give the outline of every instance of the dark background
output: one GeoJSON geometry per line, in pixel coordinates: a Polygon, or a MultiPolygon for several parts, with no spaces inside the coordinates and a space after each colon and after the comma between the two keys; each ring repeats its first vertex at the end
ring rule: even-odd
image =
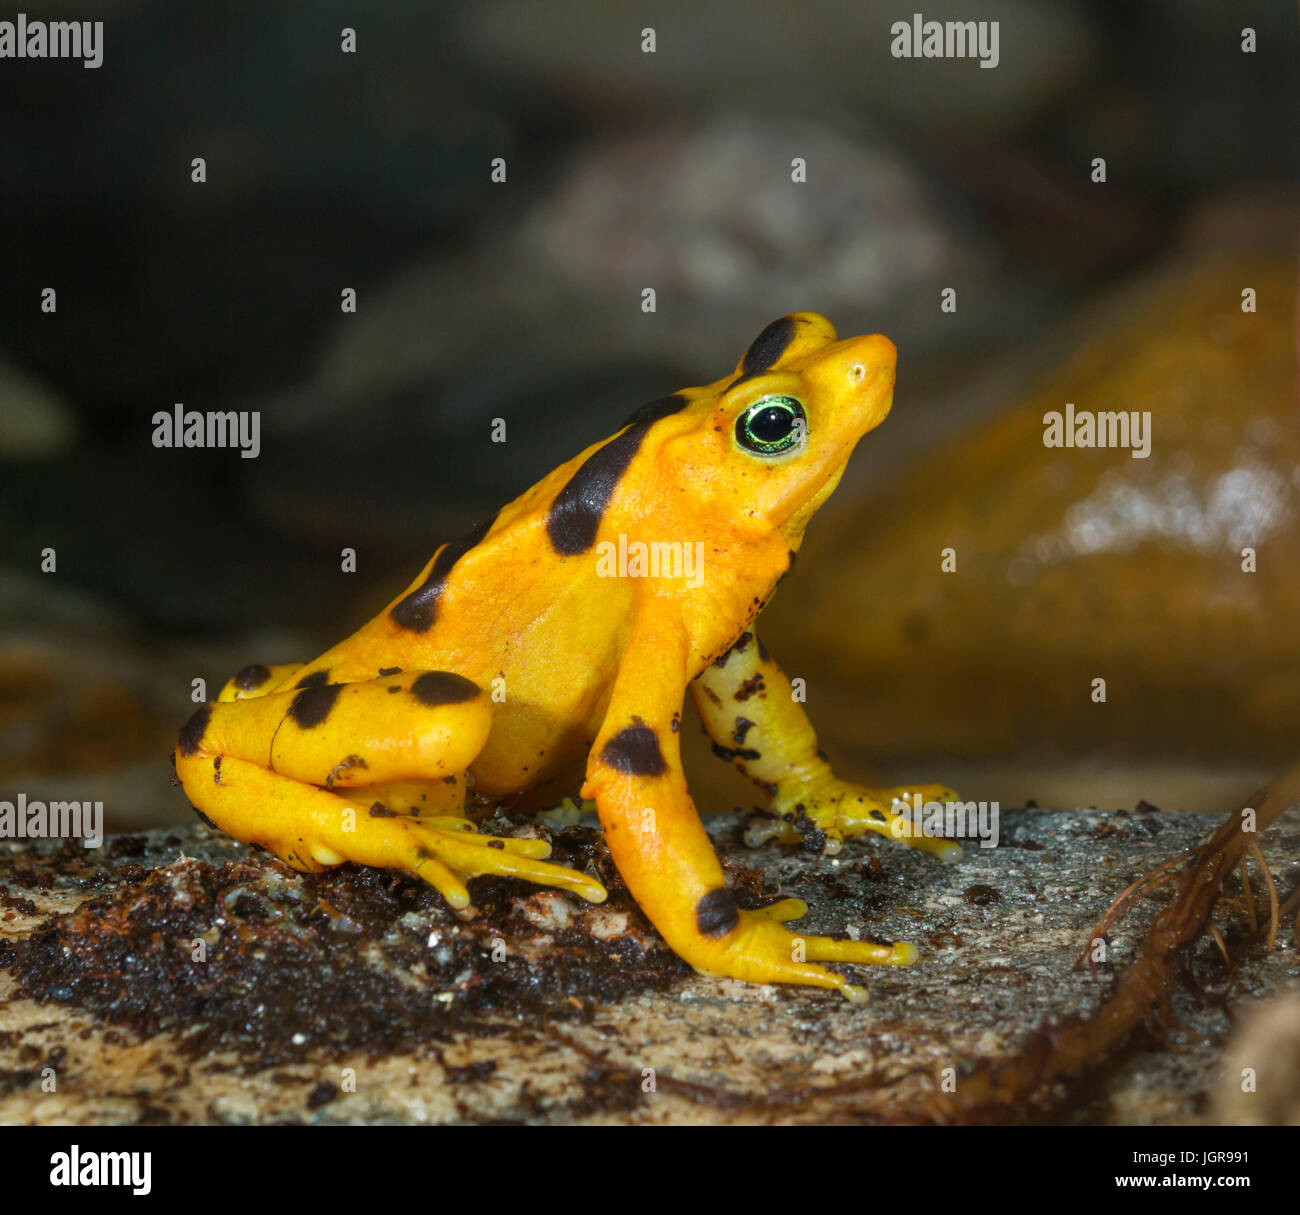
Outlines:
{"type": "Polygon", "coordinates": [[[30,18],[104,20],[104,64],[0,60],[0,782],[33,794],[71,775],[116,799],[120,821],[148,821],[177,812],[160,779],[169,734],[189,710],[192,677],[218,682],[245,661],[302,659],[357,625],[406,582],[439,543],[610,430],[638,403],[722,374],[769,319],[798,307],[826,311],[843,332],[885,331],[901,349],[898,410],[911,407],[911,444],[936,441],[963,418],[949,390],[1030,351],[1080,306],[1160,263],[1191,219],[1226,196],[1289,199],[1297,178],[1296,11],[1283,3],[1137,0],[955,4],[656,2],[311,3],[26,3],[30,18]],[[919,8],[927,18],[1000,20],[1000,65],[891,59],[889,25],[919,8]],[[178,401],[195,410],[261,409],[262,455],[153,449],[151,416],[178,401]],[[934,301],[948,284],[972,302],[945,318],[934,301]],[[358,549],[360,577],[339,573],[341,546],[358,549]],[[789,183],[791,157],[808,158],[809,184],[789,183]],[[1092,156],[1108,159],[1107,186],[1088,181],[1092,156]],[[359,315],[340,315],[342,288],[358,290],[359,315]],[[358,29],[358,54],[339,52],[342,27],[358,29]],[[38,572],[44,547],[58,550],[57,575],[38,572]],[[40,312],[42,288],[58,289],[58,314],[40,312]],[[509,443],[488,441],[494,417],[508,420],[509,443]],[[1258,30],[1258,53],[1241,54],[1240,30],[1258,30]],[[190,182],[192,157],[207,158],[207,184],[190,182]],[[508,160],[508,184],[488,179],[495,156],[508,160]],[[645,25],[657,29],[657,54],[639,50],[645,25]],[[658,312],[641,312],[642,288],[657,289],[658,312]]]}

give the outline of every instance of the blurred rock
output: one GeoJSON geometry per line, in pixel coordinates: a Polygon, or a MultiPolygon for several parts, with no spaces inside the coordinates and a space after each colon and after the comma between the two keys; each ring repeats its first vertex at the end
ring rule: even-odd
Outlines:
{"type": "Polygon", "coordinates": [[[77,429],[74,414],[57,395],[36,379],[0,357],[0,459],[37,460],[60,454],[74,443],[77,429]]]}
{"type": "MultiPolygon", "coordinates": [[[[999,416],[920,456],[814,524],[797,572],[774,602],[769,641],[794,658],[791,671],[817,678],[809,703],[829,739],[885,757],[925,750],[986,759],[1035,747],[1066,756],[1103,749],[1233,760],[1286,758],[1294,754],[1300,709],[1300,564],[1300,458],[1295,351],[1296,272],[1293,255],[1249,256],[1204,251],[1097,308],[1067,330],[1074,354],[999,416]],[[1153,439],[1149,459],[1134,459],[1128,450],[1045,448],[1043,415],[1069,402],[1080,410],[1151,410],[1153,439]],[[1258,292],[1258,313],[1241,312],[1241,291],[1250,286],[1258,292]],[[1106,679],[1106,703],[1092,703],[1091,680],[1106,679]],[[1257,550],[1257,573],[1241,571],[1245,547],[1257,550]],[[956,573],[940,573],[941,555],[955,549],[956,573]]],[[[894,409],[907,409],[905,379],[894,409]]]]}
{"type": "Polygon", "coordinates": [[[455,20],[456,4],[434,19],[425,5],[398,2],[361,13],[345,0],[289,0],[271,7],[253,0],[230,0],[211,8],[137,0],[105,14],[105,63],[100,70],[57,71],[41,61],[6,60],[0,88],[0,230],[8,234],[0,312],[7,344],[86,411],[125,416],[190,396],[212,398],[290,380],[336,306],[342,286],[366,287],[405,263],[413,244],[424,249],[450,227],[482,222],[489,157],[516,152],[521,106],[484,71],[472,70],[438,26],[455,20]],[[58,317],[41,315],[33,303],[41,286],[61,287],[58,317]],[[343,27],[358,28],[357,54],[341,52],[343,27]],[[190,180],[195,156],[208,163],[203,185],[190,180]]]}
{"type": "Polygon", "coordinates": [[[534,203],[506,236],[497,232],[453,258],[429,258],[359,303],[358,314],[340,319],[314,373],[297,390],[262,401],[268,429],[286,438],[270,442],[261,461],[271,471],[252,489],[267,520],[297,516],[309,528],[346,510],[353,524],[392,537],[427,526],[429,503],[473,503],[472,515],[492,509],[589,443],[611,432],[639,402],[722,375],[770,319],[804,306],[826,311],[846,333],[885,329],[916,358],[942,347],[974,346],[1032,321],[1044,301],[998,267],[978,232],[931,191],[880,139],[792,118],[766,121],[734,113],[697,130],[640,134],[593,145],[570,162],[557,187],[534,203]],[[981,302],[948,315],[939,310],[940,289],[952,284],[981,302]],[[813,185],[792,183],[790,161],[804,156],[813,185]],[[508,420],[508,443],[491,443],[488,426],[495,416],[508,420]],[[372,489],[360,503],[353,491],[358,471],[369,466],[372,489]],[[642,312],[644,289],[657,292],[657,311],[642,312]]]}
{"type": "Polygon", "coordinates": [[[115,818],[122,825],[159,820],[150,812],[162,802],[167,783],[166,755],[175,738],[175,715],[163,708],[162,671],[131,639],[130,631],[113,611],[48,577],[43,581],[7,574],[0,576],[0,786],[11,799],[19,791],[39,800],[54,797],[105,801],[105,814],[112,820],[124,797],[140,817],[115,818]],[[152,765],[153,797],[142,770],[152,765]]]}
{"type": "MultiPolygon", "coordinates": [[[[910,19],[913,9],[877,0],[846,5],[838,0],[804,0],[797,4],[739,4],[732,0],[662,0],[651,7],[628,0],[561,0],[540,6],[525,0],[486,0],[467,9],[462,35],[469,51],[484,64],[542,83],[582,112],[611,110],[626,115],[678,113],[698,107],[725,108],[739,102],[776,115],[798,112],[813,95],[845,108],[871,111],[906,128],[944,134],[1023,127],[1054,101],[1067,96],[1088,62],[1095,38],[1081,6],[1071,1],[1044,5],[1025,0],[989,0],[979,7],[978,19],[1000,21],[1000,62],[994,70],[980,69],[975,60],[902,60],[890,56],[892,23],[910,19]],[[641,52],[641,30],[649,25],[657,31],[657,52],[641,52]]],[[[923,6],[926,20],[967,20],[976,15],[956,0],[936,0],[923,6]]]]}
{"type": "MultiPolygon", "coordinates": [[[[1300,1126],[1300,995],[1288,992],[1252,1008],[1242,1020],[1224,1055],[1221,1077],[1215,1095],[1215,1121],[1231,1125],[1300,1126]]],[[[1290,927],[1282,924],[1283,934],[1290,927]]]]}
{"type": "Polygon", "coordinates": [[[1076,161],[1107,155],[1112,183],[1168,196],[1190,190],[1219,190],[1228,182],[1253,183],[1270,179],[1295,181],[1300,173],[1300,144],[1288,134],[1295,128],[1296,15],[1292,6],[1259,4],[1225,6],[1217,0],[1125,0],[1122,20],[1098,21],[1095,32],[1106,39],[1104,50],[1095,62],[1096,74],[1070,107],[1070,120],[1052,138],[1060,153],[1076,161]],[[1242,52],[1242,30],[1248,26],[1257,33],[1256,51],[1242,52]]]}
{"type": "Polygon", "coordinates": [[[211,642],[202,648],[144,639],[117,612],[52,575],[39,580],[0,570],[0,796],[11,799],[20,792],[40,801],[54,798],[101,800],[110,831],[189,820],[185,802],[170,788],[170,757],[179,727],[192,711],[191,680],[204,677],[211,698],[230,675],[252,660],[285,661],[308,657],[309,645],[300,637],[254,634],[234,643],[211,642]]]}

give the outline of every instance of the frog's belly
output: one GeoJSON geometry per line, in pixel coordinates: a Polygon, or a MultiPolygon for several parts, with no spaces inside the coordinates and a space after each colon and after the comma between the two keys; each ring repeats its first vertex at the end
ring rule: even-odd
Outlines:
{"type": "Polygon", "coordinates": [[[557,704],[554,689],[547,704],[529,698],[524,688],[494,706],[494,722],[487,741],[471,767],[477,789],[489,795],[501,797],[527,790],[541,784],[555,784],[554,802],[577,790],[589,748],[601,725],[611,690],[607,684],[574,689],[557,704]],[[557,786],[572,783],[574,788],[557,786]]]}
{"type": "MultiPolygon", "coordinates": [[[[471,769],[480,791],[503,797],[566,776],[577,788],[590,746],[599,731],[609,703],[630,616],[629,590],[606,579],[570,580],[559,593],[545,587],[525,588],[490,624],[474,633],[475,643],[441,655],[458,672],[477,682],[491,696],[494,719],[488,740],[471,769]]],[[[575,789],[555,788],[555,802],[575,789]]]]}

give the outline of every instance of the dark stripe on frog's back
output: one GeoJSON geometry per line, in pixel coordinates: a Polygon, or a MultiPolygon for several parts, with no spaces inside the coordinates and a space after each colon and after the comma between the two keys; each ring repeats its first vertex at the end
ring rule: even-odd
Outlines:
{"type": "Polygon", "coordinates": [[[399,626],[413,632],[424,633],[431,628],[436,618],[438,601],[445,587],[447,577],[456,563],[467,553],[483,541],[495,521],[495,515],[478,525],[459,539],[443,546],[436,555],[428,574],[421,585],[402,598],[390,611],[390,618],[399,626]]]}
{"type": "Polygon", "coordinates": [[[771,368],[782,356],[794,338],[796,323],[793,317],[787,315],[767,325],[746,351],[740,366],[740,374],[731,386],[747,378],[761,374],[771,368]]]}
{"type": "Polygon", "coordinates": [[[547,514],[546,527],[553,549],[561,556],[579,555],[591,547],[609,502],[640,447],[648,430],[660,419],[680,412],[687,404],[686,396],[676,394],[648,403],[633,413],[622,431],[587,458],[556,496],[547,514]]]}

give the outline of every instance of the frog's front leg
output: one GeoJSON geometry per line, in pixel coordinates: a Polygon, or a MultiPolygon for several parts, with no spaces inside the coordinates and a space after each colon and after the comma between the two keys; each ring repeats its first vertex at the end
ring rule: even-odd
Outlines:
{"type": "Polygon", "coordinates": [[[871,789],[838,779],[818,749],[814,730],[802,706],[795,699],[790,682],[753,633],[745,633],[729,651],[699,674],[691,686],[697,709],[719,757],[730,760],[771,797],[768,812],[776,819],[769,828],[761,822],[747,833],[747,842],[757,843],[776,834],[784,843],[800,843],[815,850],[837,851],[841,839],[873,831],[931,853],[948,862],[960,860],[963,850],[955,841],[925,835],[912,828],[912,822],[894,811],[896,802],[954,801],[956,794],[946,786],[930,784],[871,789]]]}
{"type": "Polygon", "coordinates": [[[761,911],[740,911],[726,885],[722,868],[687,791],[681,763],[677,723],[690,671],[688,634],[667,607],[662,615],[640,611],[622,659],[607,715],[590,754],[582,796],[595,799],[609,850],[633,896],[672,948],[698,970],[757,983],[785,982],[838,989],[851,999],[865,999],[865,991],[817,962],[908,964],[917,954],[909,944],[880,945],[793,933],[783,925],[806,910],[798,900],[789,899],[761,911]]]}
{"type": "Polygon", "coordinates": [[[485,742],[493,718],[490,703],[475,684],[453,673],[412,671],[366,682],[309,685],[202,706],[182,729],[176,752],[176,772],[191,802],[207,821],[243,842],[265,846],[295,868],[312,873],[345,862],[400,869],[429,881],[458,909],[470,903],[465,879],[485,874],[518,876],[537,883],[571,889],[590,901],[603,901],[606,891],[589,876],[544,861],[551,847],[543,841],[506,839],[477,834],[470,823],[440,807],[430,817],[398,812],[392,805],[415,811],[419,788],[464,772],[485,742]]]}

